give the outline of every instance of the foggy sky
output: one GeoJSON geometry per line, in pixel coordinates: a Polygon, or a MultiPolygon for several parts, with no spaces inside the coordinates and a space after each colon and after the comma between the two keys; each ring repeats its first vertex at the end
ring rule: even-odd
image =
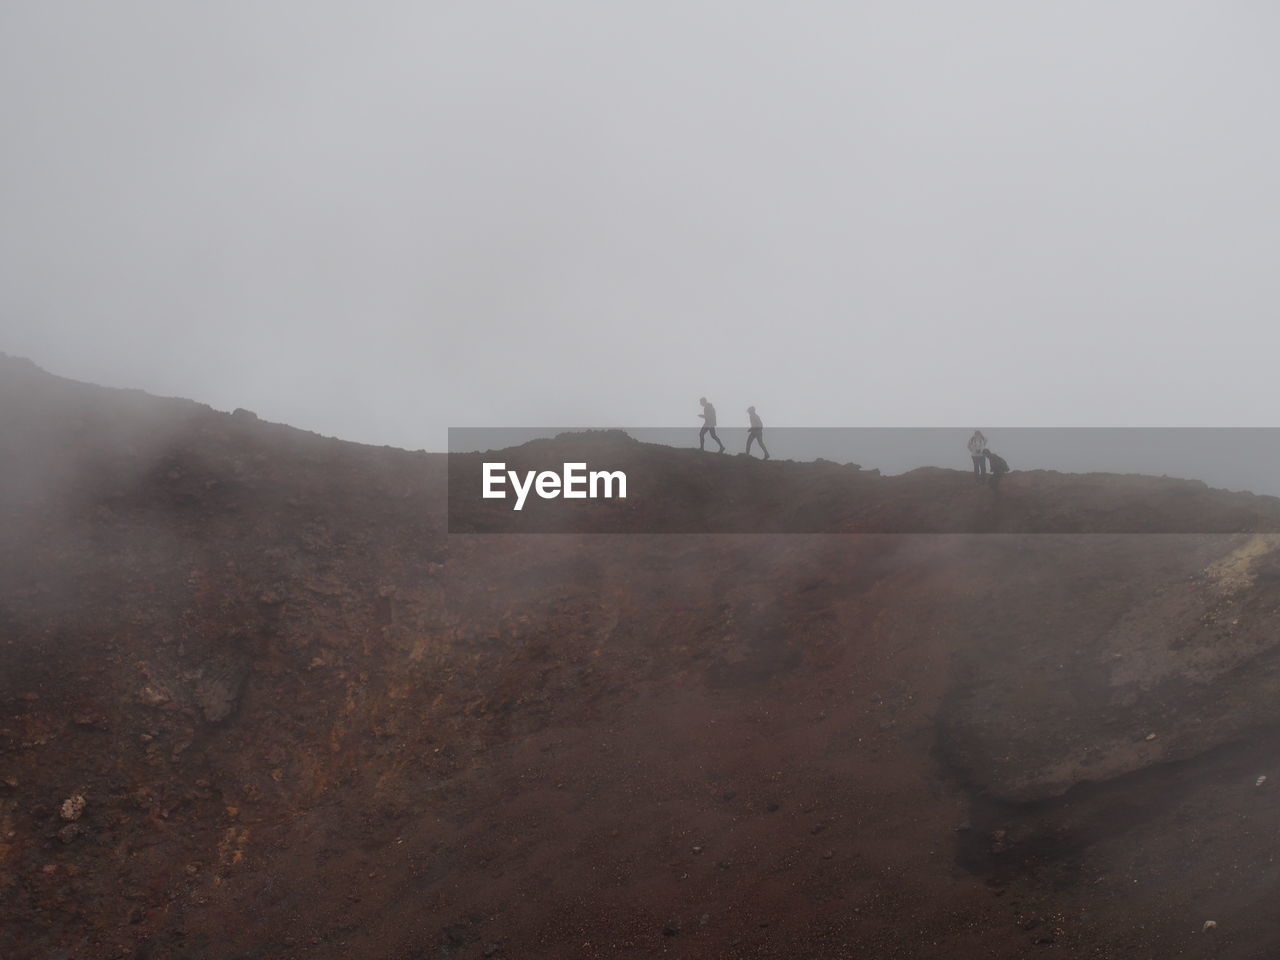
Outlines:
{"type": "Polygon", "coordinates": [[[697,424],[699,395],[715,400],[723,424],[738,424],[753,403],[770,426],[1274,426],[1280,223],[1280,60],[1276,60],[1280,7],[1259,2],[912,3],[604,2],[59,2],[0,4],[0,347],[64,376],[188,397],[353,440],[443,450],[445,426],[697,424]]]}

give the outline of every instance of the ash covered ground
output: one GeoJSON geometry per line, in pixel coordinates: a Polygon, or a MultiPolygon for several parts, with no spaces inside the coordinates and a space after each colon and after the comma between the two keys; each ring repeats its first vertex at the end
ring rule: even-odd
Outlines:
{"type": "Polygon", "coordinates": [[[448,535],[444,456],[347,443],[182,401],[73,383],[7,358],[0,375],[0,955],[13,958],[898,958],[1258,958],[1280,951],[1280,760],[1276,705],[1280,687],[1280,540],[1265,534],[1185,534],[1188,512],[1277,521],[1275,502],[1149,478],[1014,473],[997,508],[964,471],[928,470],[890,479],[843,467],[652,451],[695,480],[735,491],[726,508],[751,517],[782,487],[844,530],[875,529],[875,517],[954,523],[951,535],[448,535]],[[1048,515],[1059,526],[1103,514],[1141,524],[1142,534],[1002,533],[1048,515]]]}

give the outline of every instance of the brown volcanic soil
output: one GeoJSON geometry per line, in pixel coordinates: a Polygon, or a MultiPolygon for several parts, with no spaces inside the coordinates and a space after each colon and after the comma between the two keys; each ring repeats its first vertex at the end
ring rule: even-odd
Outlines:
{"type": "MultiPolygon", "coordinates": [[[[0,383],[0,956],[17,958],[936,957],[1265,958],[1280,948],[1278,649],[1280,554],[1272,537],[1235,535],[450,536],[445,533],[444,457],[344,443],[188,403],[75,384],[5,359],[0,383]],[[87,801],[79,820],[63,820],[60,806],[73,795],[87,801]]],[[[876,482],[895,510],[929,509],[960,472],[931,471],[876,482]]],[[[1079,479],[1043,474],[1037,497],[1065,489],[1079,479]]],[[[1115,484],[1148,488],[1157,505],[1166,481],[1125,478],[1115,484]]],[[[754,469],[750,463],[707,456],[708,470],[754,469]]],[[[800,471],[821,492],[809,465],[778,463],[770,471],[800,471]]]]}

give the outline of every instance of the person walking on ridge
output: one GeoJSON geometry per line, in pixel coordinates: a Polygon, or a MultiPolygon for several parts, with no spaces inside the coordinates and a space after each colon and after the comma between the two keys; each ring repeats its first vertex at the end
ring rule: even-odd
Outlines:
{"type": "Polygon", "coordinates": [[[703,396],[699,401],[704,411],[698,416],[705,421],[699,433],[700,450],[705,450],[705,439],[708,433],[719,446],[718,453],[723,453],[725,449],[716,432],[716,412],[714,406],[703,396]]]}
{"type": "Polygon", "coordinates": [[[972,459],[975,482],[982,482],[986,472],[986,463],[985,452],[987,440],[981,430],[975,430],[968,442],[968,449],[972,459]]]}
{"type": "Polygon", "coordinates": [[[750,427],[747,440],[746,453],[750,455],[753,442],[758,442],[766,460],[771,458],[763,439],[763,424],[761,418],[757,415],[755,407],[751,406],[746,409],[750,420],[750,427]]]}

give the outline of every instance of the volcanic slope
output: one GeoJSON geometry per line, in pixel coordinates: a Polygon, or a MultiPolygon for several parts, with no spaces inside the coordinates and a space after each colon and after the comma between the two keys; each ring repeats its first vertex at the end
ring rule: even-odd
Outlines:
{"type": "MultiPolygon", "coordinates": [[[[1135,503],[1148,534],[541,535],[447,534],[444,456],[354,445],[192,403],[74,383],[6,357],[0,368],[0,955],[9,958],[797,958],[1213,957],[1258,958],[1280,951],[1277,696],[1280,692],[1280,543],[1266,534],[1158,534],[1160,516],[1184,530],[1184,489],[1163,479],[1089,477],[1010,476],[1065,517],[1135,503]]],[[[843,511],[842,485],[857,482],[901,518],[969,498],[980,517],[985,493],[959,470],[850,480],[851,468],[646,450],[749,499],[784,484],[843,511]]],[[[1272,500],[1200,490],[1205,509],[1272,517],[1272,500]]]]}

